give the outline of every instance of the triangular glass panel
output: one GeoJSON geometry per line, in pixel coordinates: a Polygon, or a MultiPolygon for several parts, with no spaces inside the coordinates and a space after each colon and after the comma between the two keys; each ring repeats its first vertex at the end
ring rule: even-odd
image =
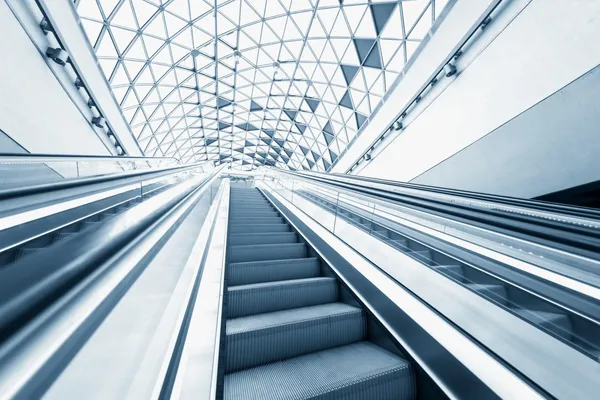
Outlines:
{"type": "Polygon", "coordinates": [[[297,112],[298,111],[286,109],[284,111],[287,116],[292,120],[294,120],[296,118],[297,112]]]}
{"type": "Polygon", "coordinates": [[[355,113],[356,121],[358,128],[359,129],[360,129],[367,119],[367,117],[359,113],[355,113]]]}
{"type": "Polygon", "coordinates": [[[217,100],[217,108],[221,108],[229,106],[232,102],[231,101],[221,97],[220,96],[217,100]]]}
{"type": "Polygon", "coordinates": [[[376,39],[353,39],[361,64],[363,64],[371,52],[371,50],[376,43],[376,39]]]}
{"type": "Polygon", "coordinates": [[[341,68],[345,79],[347,84],[349,85],[351,83],[359,69],[359,67],[355,66],[345,65],[341,65],[341,68]]]}
{"type": "Polygon", "coordinates": [[[380,54],[378,45],[377,42],[366,59],[364,60],[363,65],[368,67],[377,68],[381,69],[382,67],[380,54]]]}
{"type": "Polygon", "coordinates": [[[378,35],[382,32],[394,10],[398,2],[393,1],[395,2],[385,3],[371,4],[371,10],[374,22],[377,35],[378,35]]]}
{"type": "Polygon", "coordinates": [[[339,104],[350,109],[353,109],[354,107],[352,103],[352,99],[351,99],[349,91],[346,91],[339,104]]]}
{"type": "Polygon", "coordinates": [[[309,105],[310,109],[314,112],[316,111],[320,103],[320,101],[316,99],[312,99],[306,98],[305,100],[308,105],[309,105]]]}

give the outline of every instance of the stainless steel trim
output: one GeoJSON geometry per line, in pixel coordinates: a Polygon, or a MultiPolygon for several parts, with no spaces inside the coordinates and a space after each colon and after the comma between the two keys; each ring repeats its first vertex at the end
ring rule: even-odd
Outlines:
{"type": "MultiPolygon", "coordinates": [[[[410,228],[475,252],[483,256],[494,259],[519,270],[585,295],[600,300],[600,282],[596,276],[576,268],[567,270],[563,268],[559,271],[557,266],[550,265],[551,258],[546,257],[551,254],[556,254],[593,265],[600,265],[598,261],[589,259],[576,255],[567,254],[561,251],[495,232],[440,216],[435,216],[397,204],[391,204],[384,200],[379,200],[371,196],[358,194],[344,188],[337,187],[329,188],[324,183],[312,181],[308,178],[278,171],[291,178],[305,181],[312,185],[324,187],[326,191],[344,193],[347,199],[363,198],[368,202],[377,204],[376,209],[361,207],[366,213],[376,213],[379,217],[410,228]],[[503,248],[504,253],[485,246],[483,242],[490,236],[494,236],[497,243],[517,243],[539,254],[546,254],[545,266],[540,266],[526,260],[532,257],[525,252],[519,252],[520,259],[510,254],[511,248],[503,248]],[[399,213],[403,216],[395,215],[399,213]]],[[[331,201],[338,201],[332,197],[331,201]]]]}
{"type": "Polygon", "coordinates": [[[7,162],[25,162],[29,161],[36,162],[65,162],[69,161],[73,162],[108,161],[120,162],[133,161],[146,161],[151,162],[166,161],[174,163],[178,165],[181,163],[175,157],[154,157],[132,156],[108,156],[86,155],[47,154],[13,153],[0,153],[0,164],[7,162]]]}
{"type": "Polygon", "coordinates": [[[102,192],[73,199],[27,211],[4,217],[0,217],[0,230],[11,228],[23,224],[74,208],[113,196],[122,193],[140,188],[140,184],[132,184],[102,192]]]}
{"type": "MultiPolygon", "coordinates": [[[[145,366],[150,366],[156,357],[155,348],[161,348],[162,335],[157,332],[167,330],[171,331],[169,342],[159,371],[149,400],[159,399],[163,390],[169,369],[175,355],[177,343],[183,328],[184,320],[188,311],[188,305],[192,300],[192,296],[203,270],[203,266],[210,240],[211,233],[215,224],[224,186],[222,184],[206,216],[201,230],[193,246],[184,268],[181,273],[170,300],[161,319],[160,326],[149,345],[144,359],[141,363],[141,368],[133,378],[127,397],[132,399],[139,398],[141,394],[146,393],[149,377],[149,372],[154,370],[150,367],[146,371],[145,366]],[[170,315],[177,314],[176,323],[172,325],[170,315]],[[181,307],[182,303],[186,307],[181,307]]],[[[201,198],[211,185],[205,185],[198,194],[201,198]]]]}
{"type": "MultiPolygon", "coordinates": [[[[376,209],[369,208],[358,202],[352,201],[352,197],[348,196],[348,204],[352,204],[366,213],[376,215],[383,220],[402,225],[453,244],[462,248],[467,249],[485,257],[493,259],[521,271],[526,272],[541,279],[545,280],[598,300],[600,300],[600,288],[562,274],[557,273],[542,267],[535,265],[464,239],[458,237],[445,232],[422,225],[410,220],[391,213],[385,213],[380,209],[376,209]]],[[[478,231],[486,231],[480,228],[472,227],[462,223],[439,217],[440,219],[478,231]]],[[[501,236],[506,235],[497,234],[501,236]]]]}
{"type": "MultiPolygon", "coordinates": [[[[323,174],[312,172],[295,173],[301,175],[318,177],[333,181],[356,185],[358,182],[371,188],[388,191],[400,194],[417,195],[424,198],[428,198],[436,200],[456,202],[465,205],[488,209],[495,209],[519,214],[532,216],[560,222],[568,223],[576,225],[600,229],[600,224],[597,220],[593,220],[588,218],[575,217],[553,212],[533,210],[525,207],[517,206],[511,206],[487,200],[474,200],[464,196],[439,193],[432,192],[420,189],[401,187],[387,183],[370,180],[367,182],[361,182],[361,177],[345,177],[338,175],[327,175],[326,178],[323,174]]],[[[286,173],[285,171],[277,171],[279,172],[286,173]]]]}
{"type": "MultiPolygon", "coordinates": [[[[358,241],[365,240],[362,253],[352,248],[353,243],[347,243],[318,223],[326,212],[316,209],[304,210],[291,203],[279,193],[264,185],[268,192],[287,206],[291,212],[320,236],[339,253],[352,263],[355,268],[375,285],[440,343],[457,357],[466,367],[475,372],[477,376],[502,398],[534,399],[543,397],[524,380],[501,362],[489,354],[445,319],[430,308],[409,291],[415,285],[407,285],[392,274],[396,281],[387,276],[398,263],[402,261],[404,271],[410,264],[411,270],[407,275],[413,275],[412,279],[427,282],[427,286],[431,285],[428,277],[420,276],[424,269],[431,274],[438,274],[427,269],[409,257],[386,245],[380,243],[351,224],[340,228],[355,234],[358,241]],[[377,260],[369,261],[364,248],[370,248],[369,253],[381,253],[377,260]],[[388,262],[379,262],[386,259],[388,262]]],[[[461,289],[465,293],[457,292],[459,297],[447,297],[447,307],[455,313],[461,313],[463,317],[480,316],[483,312],[470,313],[482,299],[464,301],[462,297],[478,297],[474,294],[456,285],[451,290],[461,289]]],[[[519,319],[500,309],[510,319],[519,319]]],[[[419,354],[410,353],[414,359],[421,360],[419,354]]],[[[440,286],[437,281],[434,290],[444,287],[446,282],[440,286]]],[[[494,307],[489,307],[493,315],[495,311],[494,307]]],[[[442,386],[448,396],[452,394],[442,386]]],[[[494,332],[488,332],[492,337],[494,332]]],[[[556,340],[547,336],[547,339],[556,340]]],[[[427,303],[427,299],[421,298],[427,303]]],[[[487,329],[489,325],[482,327],[487,329]]]]}
{"type": "MultiPolygon", "coordinates": [[[[0,399],[31,398],[40,385],[46,384],[47,375],[54,369],[53,364],[58,362],[85,338],[80,337],[102,314],[102,307],[108,302],[118,300],[122,294],[120,290],[137,271],[144,268],[143,260],[168,231],[174,226],[199,197],[199,191],[194,191],[184,199],[182,205],[169,212],[152,225],[145,234],[126,247],[97,269],[83,281],[6,342],[0,349],[0,399]]],[[[160,199],[161,194],[150,201],[140,205],[138,210],[140,218],[154,208],[185,191],[187,186],[201,183],[201,179],[195,182],[190,182],[171,193],[165,192],[165,199],[160,199]]],[[[209,185],[218,177],[217,173],[204,184],[209,185]]]]}
{"type": "Polygon", "coordinates": [[[224,292],[224,278],[229,208],[230,187],[228,178],[222,181],[220,202],[203,269],[198,294],[194,300],[193,313],[188,329],[173,388],[170,399],[217,399],[218,364],[222,321],[222,312],[224,292]]]}

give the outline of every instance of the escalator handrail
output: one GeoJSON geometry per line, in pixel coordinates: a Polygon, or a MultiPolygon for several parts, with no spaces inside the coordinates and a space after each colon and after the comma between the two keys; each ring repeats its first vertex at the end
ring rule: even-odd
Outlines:
{"type": "MultiPolygon", "coordinates": [[[[63,296],[33,317],[28,325],[9,338],[2,337],[5,341],[0,347],[0,386],[2,390],[1,398],[37,398],[51,385],[66,361],[70,360],[104,319],[152,258],[179,225],[205,191],[220,175],[223,168],[217,168],[195,186],[191,185],[177,189],[171,194],[162,193],[151,200],[156,202],[153,207],[146,202],[146,209],[140,209],[137,214],[144,214],[142,218],[128,218],[136,227],[147,226],[135,235],[129,235],[132,239],[125,244],[122,236],[118,238],[104,235],[107,230],[97,229],[86,243],[90,245],[95,238],[104,248],[100,250],[104,257],[97,257],[96,269],[85,278],[73,284],[63,296]],[[112,250],[106,249],[109,244],[112,250]],[[162,200],[156,199],[164,195],[162,200]]],[[[89,253],[78,260],[70,260],[71,265],[91,262],[89,253]]],[[[70,274],[68,266],[63,273],[70,274]]],[[[131,234],[131,229],[123,229],[131,234]]],[[[122,216],[123,221],[129,217],[122,216]]]]}
{"type": "Polygon", "coordinates": [[[91,155],[59,154],[46,154],[38,153],[34,154],[28,153],[8,153],[0,152],[0,163],[5,162],[23,162],[27,161],[42,162],[55,162],[100,161],[111,160],[116,162],[129,161],[147,161],[149,162],[164,161],[174,162],[180,165],[180,161],[174,157],[156,157],[134,156],[113,156],[91,155]]]}
{"type": "Polygon", "coordinates": [[[187,165],[148,170],[127,172],[115,174],[83,178],[71,179],[63,181],[50,183],[33,185],[22,187],[0,190],[0,201],[13,198],[40,193],[46,193],[50,191],[55,191],[77,187],[81,187],[87,185],[121,180],[136,177],[147,179],[190,170],[196,169],[205,165],[205,163],[196,163],[187,165]]]}
{"type": "Polygon", "coordinates": [[[28,316],[34,308],[40,307],[45,298],[73,280],[93,265],[109,258],[182,200],[211,181],[220,173],[221,169],[217,169],[208,175],[183,182],[152,198],[136,207],[129,209],[109,220],[82,233],[68,238],[43,251],[39,251],[0,270],[0,286],[5,288],[1,291],[0,316],[0,336],[7,338],[23,324],[23,315],[28,316]],[[36,270],[43,272],[44,276],[35,275],[36,270]],[[28,280],[35,276],[32,287],[28,280]]]}
{"type": "Polygon", "coordinates": [[[300,175],[311,176],[315,175],[332,180],[347,180],[355,182],[359,184],[367,184],[372,183],[389,186],[391,188],[400,188],[405,189],[420,190],[436,194],[441,194],[462,197],[474,200],[496,202],[504,205],[531,208],[536,210],[549,212],[562,213],[571,216],[586,218],[600,218],[600,211],[589,208],[578,206],[566,205],[539,200],[522,199],[514,197],[497,195],[454,189],[388,180],[376,178],[351,175],[335,174],[325,174],[317,172],[295,171],[294,173],[300,175]]]}
{"type": "Polygon", "coordinates": [[[351,190],[366,195],[375,197],[383,201],[389,201],[424,211],[436,215],[453,219],[486,229],[490,228],[502,233],[515,235],[529,241],[537,242],[558,247],[566,251],[575,253],[590,258],[596,258],[600,247],[600,230],[591,229],[583,226],[555,221],[529,217],[519,214],[499,213],[493,210],[482,208],[477,208],[446,201],[426,200],[414,195],[409,195],[358,183],[348,183],[338,180],[326,178],[322,176],[295,172],[279,171],[277,172],[301,178],[351,190]]]}
{"type": "MultiPolygon", "coordinates": [[[[513,371],[545,392],[542,396],[554,396],[558,398],[571,398],[564,393],[587,392],[585,397],[596,390],[597,380],[594,375],[597,365],[595,361],[529,323],[485,300],[428,268],[424,268],[420,262],[408,256],[402,260],[402,268],[398,268],[397,250],[390,246],[379,247],[371,242],[379,239],[368,235],[363,237],[351,232],[341,238],[321,223],[326,217],[295,205],[285,194],[267,184],[267,191],[278,204],[284,203],[290,214],[314,232],[326,245],[338,248],[348,245],[349,249],[345,254],[358,253],[349,269],[358,273],[371,267],[397,283],[397,287],[387,292],[387,297],[391,298],[404,291],[449,324],[466,338],[479,346],[509,371],[513,371]],[[498,324],[498,329],[489,329],[492,324],[498,324]],[[361,268],[364,259],[367,268],[361,268]],[[566,368],[554,368],[564,364],[566,368]],[[443,285],[444,291],[438,291],[443,285]]],[[[441,333],[441,328],[428,326],[427,333],[446,340],[451,346],[453,354],[465,354],[461,361],[468,369],[485,374],[489,372],[477,359],[465,364],[463,360],[468,360],[474,352],[462,353],[466,348],[457,341],[457,336],[448,341],[449,336],[441,333]]],[[[505,389],[507,380],[492,374],[489,379],[505,389]]],[[[415,310],[410,318],[426,322],[433,321],[428,317],[423,318],[423,313],[415,310]]],[[[403,311],[411,308],[405,298],[397,303],[403,311]]],[[[436,362],[437,357],[426,351],[426,363],[436,362]]],[[[372,283],[376,274],[364,274],[372,283]]],[[[383,288],[382,282],[378,281],[376,288],[383,288]]],[[[394,321],[399,317],[392,315],[394,321]]],[[[318,250],[318,246],[310,244],[318,250]]]]}
{"type": "MultiPolygon", "coordinates": [[[[508,264],[508,268],[503,268],[504,263],[493,258],[480,254],[475,250],[466,250],[444,241],[444,237],[437,237],[409,226],[393,226],[398,223],[376,215],[365,215],[366,210],[360,208],[360,206],[341,199],[338,201],[322,193],[316,194],[312,193],[314,197],[328,202],[334,208],[354,214],[386,229],[455,259],[458,263],[500,280],[507,284],[529,293],[571,313],[589,320],[595,324],[600,324],[600,309],[598,303],[594,300],[599,297],[588,291],[580,291],[573,287],[566,287],[557,282],[550,279],[546,279],[530,271],[524,272],[514,265],[508,264]]],[[[365,229],[341,214],[340,217],[361,229],[365,229]]],[[[578,282],[586,286],[587,282],[578,282]]],[[[301,197],[307,195],[300,192],[301,197]]],[[[413,257],[421,262],[421,258],[413,257]]]]}

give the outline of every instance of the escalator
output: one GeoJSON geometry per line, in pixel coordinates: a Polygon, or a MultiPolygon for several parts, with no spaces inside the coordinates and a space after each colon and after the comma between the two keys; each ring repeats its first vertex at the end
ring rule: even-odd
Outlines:
{"type": "Polygon", "coordinates": [[[366,310],[334,274],[257,189],[232,188],[231,194],[226,275],[227,293],[225,300],[225,346],[220,355],[224,374],[223,398],[228,399],[296,399],[320,398],[369,399],[413,399],[417,397],[414,367],[402,356],[399,349],[374,343],[372,330],[366,310]]]}
{"type": "Polygon", "coordinates": [[[19,245],[0,252],[0,268],[10,267],[20,261],[24,258],[38,251],[43,250],[86,230],[101,223],[135,205],[140,203],[141,199],[136,198],[111,207],[100,212],[95,213],[82,219],[74,221],[66,225],[53,230],[19,245]]]}
{"type": "Polygon", "coordinates": [[[329,210],[351,224],[356,226],[441,274],[485,298],[492,301],[523,319],[564,341],[594,360],[600,362],[600,305],[593,301],[532,279],[509,269],[505,268],[499,263],[488,261],[490,268],[483,268],[480,263],[487,263],[472,255],[448,246],[441,250],[440,243],[436,241],[437,247],[426,243],[432,239],[407,228],[391,229],[369,218],[362,216],[348,205],[337,204],[331,199],[304,192],[302,195],[324,208],[329,210]],[[538,293],[545,291],[554,298],[538,293]],[[462,259],[461,255],[471,260],[462,259]]]}
{"type": "Polygon", "coordinates": [[[202,182],[208,181],[203,175],[184,177],[173,174],[169,177],[162,171],[158,178],[142,176],[132,185],[133,176],[128,176],[128,182],[121,183],[116,180],[111,187],[101,188],[82,185],[76,196],[69,192],[60,199],[60,187],[56,189],[58,201],[52,198],[53,192],[45,192],[33,200],[25,187],[23,196],[6,196],[12,204],[21,203],[21,208],[4,211],[4,221],[8,221],[0,230],[0,346],[7,343],[30,323],[81,282],[94,273],[97,268],[167,212],[175,204],[202,182]],[[70,201],[82,203],[74,206],[69,205],[70,201]]]}

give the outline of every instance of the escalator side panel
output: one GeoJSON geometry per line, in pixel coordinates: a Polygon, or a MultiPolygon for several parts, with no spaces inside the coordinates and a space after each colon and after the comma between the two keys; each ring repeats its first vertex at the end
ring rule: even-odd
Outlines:
{"type": "Polygon", "coordinates": [[[468,369],[450,352],[438,342],[396,304],[388,298],[347,260],[322,238],[312,230],[301,220],[288,210],[286,206],[268,192],[264,192],[269,199],[293,225],[296,230],[327,263],[333,267],[342,280],[350,285],[357,291],[368,306],[369,310],[379,317],[401,342],[402,347],[411,351],[405,351],[405,355],[414,367],[418,384],[418,398],[436,398],[431,396],[437,396],[442,399],[447,395],[437,388],[444,387],[446,392],[457,398],[497,399],[498,397],[494,391],[479,379],[475,372],[468,369]],[[408,354],[418,354],[418,360],[408,354]]]}

